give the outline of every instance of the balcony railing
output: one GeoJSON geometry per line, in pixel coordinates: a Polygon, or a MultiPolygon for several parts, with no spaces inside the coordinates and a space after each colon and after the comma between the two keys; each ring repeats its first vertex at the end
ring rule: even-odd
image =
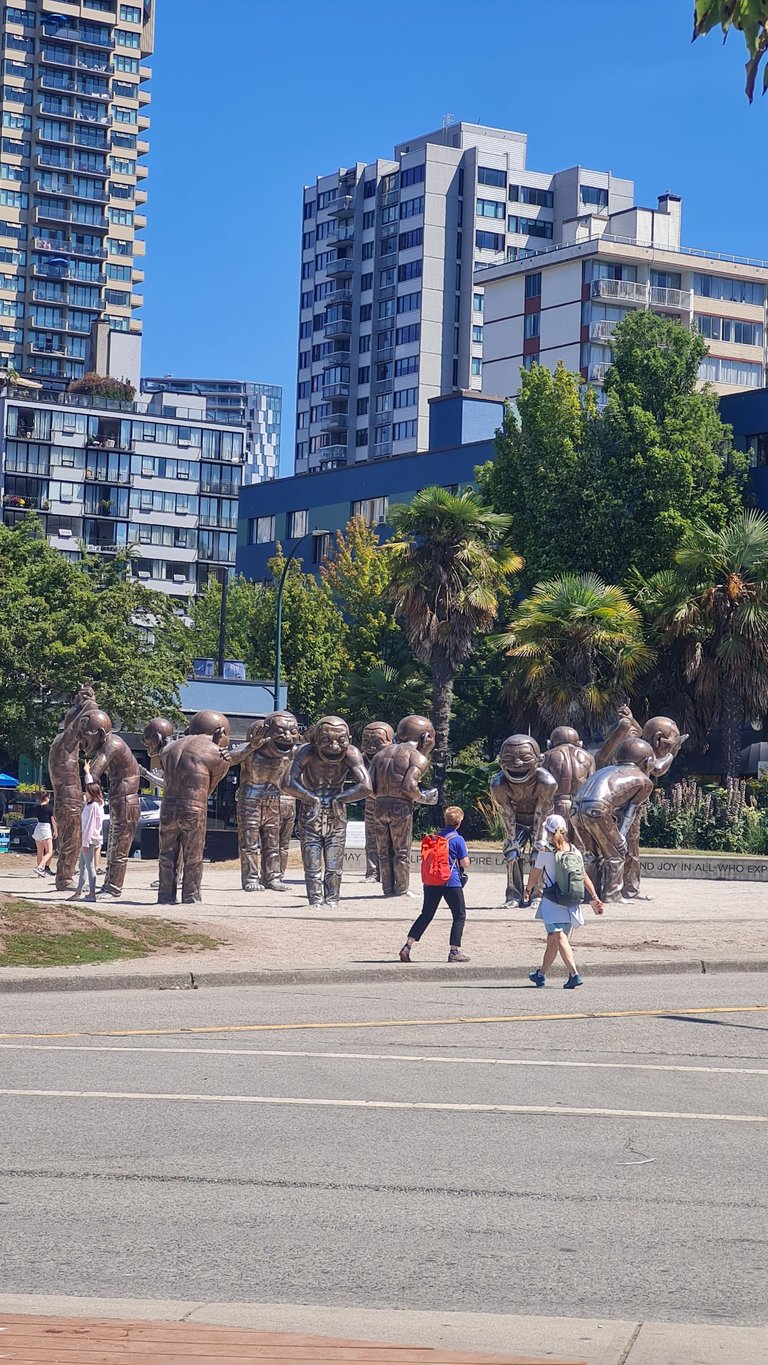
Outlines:
{"type": "Polygon", "coordinates": [[[326,274],[332,277],[349,277],[353,275],[354,271],[354,266],[352,256],[346,258],[342,258],[329,262],[326,267],[326,274]]]}
{"type": "Polygon", "coordinates": [[[354,213],[354,197],[351,195],[343,195],[332,202],[328,207],[329,214],[335,217],[347,216],[354,213]]]}
{"type": "Polygon", "coordinates": [[[605,278],[600,278],[592,282],[592,297],[597,298],[617,300],[633,304],[647,305],[649,300],[649,285],[646,283],[605,278]]]}
{"type": "Polygon", "coordinates": [[[96,39],[95,30],[82,30],[65,25],[56,26],[54,32],[45,33],[45,25],[51,21],[44,18],[43,27],[43,38],[52,41],[63,40],[77,43],[82,46],[95,47],[99,49],[110,49],[114,48],[114,42],[107,30],[96,39]]]}
{"type": "Polygon", "coordinates": [[[323,431],[337,431],[346,430],[348,425],[348,413],[346,412],[332,414],[320,422],[320,429],[323,431]]]}
{"type": "Polygon", "coordinates": [[[602,320],[592,321],[590,329],[590,340],[603,343],[611,341],[614,329],[617,324],[615,321],[602,320]]]}
{"type": "Polygon", "coordinates": [[[98,231],[105,230],[109,227],[106,217],[99,217],[86,222],[78,218],[70,211],[60,211],[55,208],[50,210],[37,206],[35,210],[35,218],[36,222],[47,221],[63,222],[89,230],[94,229],[98,231]]]}
{"type": "Polygon", "coordinates": [[[338,319],[325,324],[324,331],[325,338],[331,338],[337,336],[345,336],[350,335],[353,329],[353,324],[351,318],[345,319],[338,319]]]}
{"type": "Polygon", "coordinates": [[[85,195],[71,183],[67,182],[60,184],[46,183],[45,177],[37,177],[34,182],[34,189],[39,193],[55,196],[61,196],[91,203],[108,204],[108,197],[105,193],[85,195]]]}
{"type": "Polygon", "coordinates": [[[336,397],[349,397],[350,387],[349,382],[333,382],[322,386],[322,393],[324,398],[328,399],[336,397]]]}
{"type": "Polygon", "coordinates": [[[399,202],[400,194],[399,189],[393,189],[379,195],[379,206],[383,208],[391,206],[399,202]]]}
{"type": "Polygon", "coordinates": [[[343,242],[350,242],[354,240],[354,228],[351,226],[338,226],[331,229],[326,236],[324,240],[326,245],[337,244],[343,242]]]}
{"type": "Polygon", "coordinates": [[[339,305],[352,303],[353,299],[353,291],[346,287],[336,289],[332,295],[326,300],[326,305],[339,305]]]}
{"type": "Polygon", "coordinates": [[[56,242],[45,238],[33,238],[33,245],[36,250],[50,251],[52,255],[58,255],[69,254],[94,259],[106,259],[107,253],[103,247],[88,247],[77,244],[70,239],[56,242]]]}
{"type": "Polygon", "coordinates": [[[650,285],[650,307],[669,309],[676,311],[685,311],[690,312],[692,308],[692,291],[650,285]]]}
{"type": "Polygon", "coordinates": [[[589,370],[589,381],[601,384],[603,383],[608,371],[611,367],[609,363],[601,362],[590,365],[589,370]]]}

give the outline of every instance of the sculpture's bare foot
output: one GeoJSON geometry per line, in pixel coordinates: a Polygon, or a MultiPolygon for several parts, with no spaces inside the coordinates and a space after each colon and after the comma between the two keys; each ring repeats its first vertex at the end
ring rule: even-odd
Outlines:
{"type": "Polygon", "coordinates": [[[282,892],[287,892],[288,888],[282,881],[274,881],[266,883],[266,889],[271,891],[282,892]]]}
{"type": "Polygon", "coordinates": [[[254,892],[264,890],[260,881],[249,881],[243,884],[243,890],[246,892],[254,892]]]}

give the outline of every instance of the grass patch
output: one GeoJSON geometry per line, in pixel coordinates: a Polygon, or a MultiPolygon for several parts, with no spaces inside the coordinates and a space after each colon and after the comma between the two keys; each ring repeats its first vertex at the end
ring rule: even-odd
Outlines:
{"type": "Polygon", "coordinates": [[[65,966],[142,958],[156,953],[177,954],[218,949],[220,942],[183,924],[151,917],[120,917],[79,907],[47,906],[42,908],[30,902],[18,899],[3,898],[0,908],[0,966],[33,967],[65,966]]]}

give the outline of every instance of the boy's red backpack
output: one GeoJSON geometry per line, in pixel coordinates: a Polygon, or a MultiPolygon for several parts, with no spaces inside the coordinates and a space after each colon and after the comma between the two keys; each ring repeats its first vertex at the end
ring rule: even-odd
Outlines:
{"type": "Polygon", "coordinates": [[[449,880],[451,873],[451,868],[448,839],[442,835],[431,834],[424,836],[421,846],[421,877],[424,885],[445,885],[449,880]]]}

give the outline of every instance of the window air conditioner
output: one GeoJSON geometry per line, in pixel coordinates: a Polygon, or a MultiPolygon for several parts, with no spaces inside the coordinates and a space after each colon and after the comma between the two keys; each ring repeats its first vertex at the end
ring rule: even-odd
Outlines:
{"type": "Polygon", "coordinates": [[[145,580],[150,579],[150,573],[146,571],[138,571],[138,578],[145,580]]]}
{"type": "Polygon", "coordinates": [[[181,574],[174,574],[173,579],[174,583],[184,583],[187,581],[185,575],[181,574]]]}
{"type": "Polygon", "coordinates": [[[56,533],[59,538],[63,538],[67,539],[72,537],[72,533],[71,529],[67,528],[59,528],[56,533]]]}

